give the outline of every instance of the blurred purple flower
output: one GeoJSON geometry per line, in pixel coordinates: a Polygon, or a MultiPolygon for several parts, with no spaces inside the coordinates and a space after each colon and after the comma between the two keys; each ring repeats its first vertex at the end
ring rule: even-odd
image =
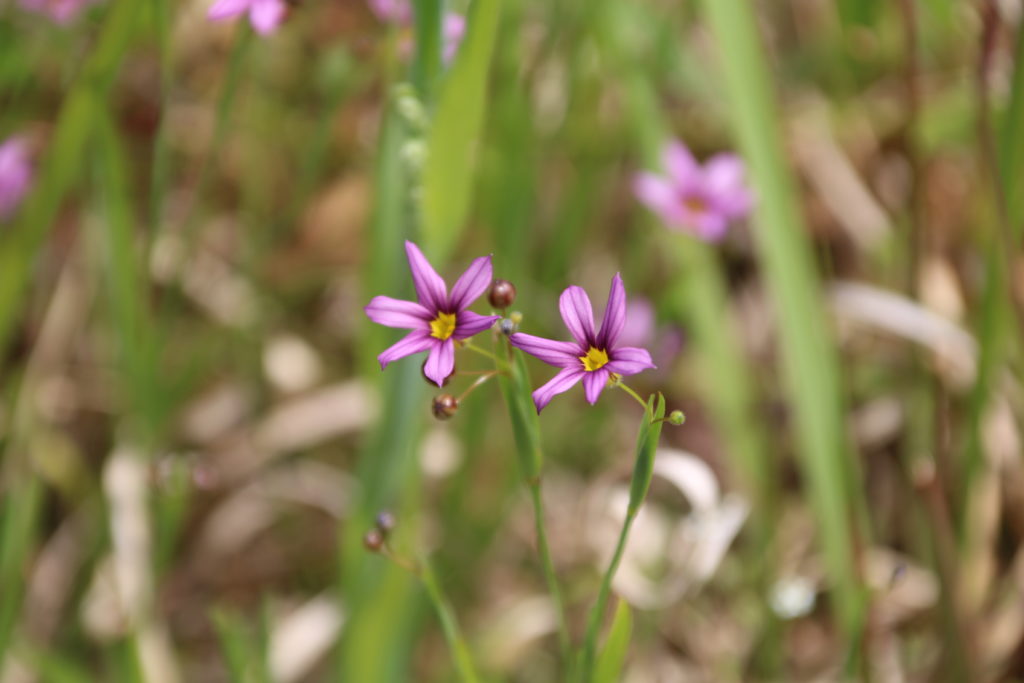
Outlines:
{"type": "Polygon", "coordinates": [[[675,140],[666,146],[663,155],[664,175],[647,172],[638,173],[634,181],[634,192],[637,198],[660,217],[669,227],[690,231],[706,241],[717,241],[724,237],[730,221],[745,217],[752,207],[752,196],[744,181],[745,169],[743,161],[734,154],[724,153],[713,156],[702,167],[694,158],[686,146],[675,140]]]}
{"type": "Polygon", "coordinates": [[[59,24],[67,24],[77,17],[79,13],[89,5],[94,4],[98,0],[20,0],[20,5],[27,10],[48,15],[54,21],[59,24]]]}
{"type": "Polygon", "coordinates": [[[417,302],[399,300],[384,296],[375,296],[364,309],[370,319],[385,326],[413,330],[409,334],[379,355],[378,360],[383,370],[392,361],[423,351],[430,351],[423,373],[440,387],[454,369],[454,342],[464,340],[488,329],[500,316],[482,316],[467,310],[468,306],[485,292],[492,282],[491,256],[476,258],[458,279],[449,294],[445,282],[436,272],[416,245],[406,240],[406,251],[417,296],[417,302]]]}
{"type": "Polygon", "coordinates": [[[30,162],[28,144],[23,138],[13,137],[0,144],[0,220],[4,220],[12,216],[14,212],[30,189],[34,175],[32,166],[30,162]]]}
{"type": "Polygon", "coordinates": [[[600,330],[595,332],[592,305],[586,292],[578,286],[570,286],[562,294],[559,301],[561,315],[574,340],[570,342],[556,341],[521,333],[512,334],[511,339],[513,345],[549,364],[562,369],[553,379],[532,393],[538,414],[556,394],[563,393],[582,380],[587,401],[594,404],[609,381],[623,375],[632,375],[655,367],[647,350],[638,347],[620,346],[619,342],[627,321],[626,298],[621,276],[617,273],[613,278],[600,330]]]}
{"type": "Polygon", "coordinates": [[[256,32],[265,36],[274,33],[286,16],[288,7],[285,0],[217,0],[209,9],[207,17],[211,20],[218,21],[234,18],[248,12],[251,25],[256,32]]]}
{"type": "MultiPolygon", "coordinates": [[[[409,0],[368,0],[371,11],[383,22],[393,24],[400,27],[407,28],[412,26],[414,19],[412,8],[409,0]]],[[[443,42],[442,53],[445,63],[449,63],[457,51],[465,34],[466,25],[465,16],[452,12],[448,12],[443,16],[442,33],[443,42]]],[[[400,49],[406,55],[412,52],[412,44],[411,39],[405,39],[402,44],[400,49]]]]}

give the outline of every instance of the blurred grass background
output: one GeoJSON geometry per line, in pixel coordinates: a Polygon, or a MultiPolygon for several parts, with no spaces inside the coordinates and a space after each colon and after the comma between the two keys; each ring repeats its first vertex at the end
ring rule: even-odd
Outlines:
{"type": "MultiPolygon", "coordinates": [[[[556,298],[567,284],[581,284],[599,301],[613,272],[622,271],[629,296],[651,301],[658,335],[647,341],[660,368],[636,377],[638,392],[661,391],[689,420],[663,432],[656,477],[613,590],[624,602],[608,642],[626,650],[620,681],[847,680],[1020,680],[1024,675],[1024,462],[1021,458],[1024,176],[1024,7],[1019,0],[565,1],[417,0],[414,26],[384,26],[359,0],[295,2],[280,32],[264,39],[242,22],[209,23],[206,0],[103,0],[65,27],[0,1],[0,139],[23,134],[35,150],[36,186],[14,218],[0,225],[0,682],[458,681],[440,626],[421,585],[395,564],[363,550],[362,536],[383,507],[397,514],[396,549],[430,556],[485,681],[556,681],[562,674],[556,621],[535,549],[532,506],[497,383],[478,388],[449,423],[434,422],[418,359],[404,359],[380,374],[374,357],[399,336],[366,320],[361,308],[373,295],[412,296],[402,241],[414,238],[451,283],[474,256],[493,252],[496,275],[516,282],[525,331],[564,339],[556,298]],[[632,174],[658,166],[663,144],[681,138],[702,158],[730,149],[744,157],[757,208],[717,246],[666,229],[630,195],[632,174]],[[446,9],[467,13],[468,32],[453,63],[442,62],[441,21],[446,9]]],[[[611,391],[592,409],[574,389],[541,415],[545,517],[573,639],[578,645],[616,534],[614,507],[627,489],[639,407],[611,391]]],[[[485,359],[460,354],[458,370],[487,369],[485,359]]],[[[534,386],[553,373],[531,360],[534,386]]]]}

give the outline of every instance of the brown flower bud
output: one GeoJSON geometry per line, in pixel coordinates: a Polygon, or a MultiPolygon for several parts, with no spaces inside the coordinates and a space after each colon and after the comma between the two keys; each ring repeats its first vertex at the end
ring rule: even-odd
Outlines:
{"type": "MultiPolygon", "coordinates": [[[[421,373],[427,383],[433,386],[437,386],[436,382],[435,382],[427,376],[425,372],[426,366],[427,361],[425,360],[421,366],[421,373]]],[[[445,378],[441,385],[443,387],[448,385],[452,376],[455,374],[455,367],[453,364],[453,369],[451,373],[445,378]]]]}
{"type": "Polygon", "coordinates": [[[397,521],[393,513],[385,510],[378,513],[375,519],[376,527],[382,534],[386,536],[395,528],[397,521]]]}
{"type": "Polygon", "coordinates": [[[489,291],[488,296],[489,301],[493,307],[500,309],[504,309],[510,306],[514,303],[516,296],[516,287],[509,281],[501,279],[495,279],[489,291]]]}
{"type": "Polygon", "coordinates": [[[371,552],[378,552],[383,548],[385,540],[384,535],[379,529],[371,529],[364,535],[363,539],[364,547],[371,552]]]}
{"type": "Polygon", "coordinates": [[[433,416],[439,420],[446,420],[455,415],[459,405],[458,399],[449,394],[440,394],[433,399],[432,406],[433,416]]]}

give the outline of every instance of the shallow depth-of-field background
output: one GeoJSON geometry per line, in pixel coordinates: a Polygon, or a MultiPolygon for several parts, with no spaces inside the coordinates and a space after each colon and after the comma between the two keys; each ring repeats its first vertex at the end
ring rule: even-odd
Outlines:
{"type": "MultiPolygon", "coordinates": [[[[760,680],[987,681],[1024,677],[1024,462],[1021,441],[1024,304],[1024,5],[1018,0],[449,0],[417,0],[411,22],[385,23],[361,0],[295,0],[277,32],[260,36],[245,19],[209,22],[209,0],[97,0],[63,26],[13,0],[0,0],[0,136],[27,139],[35,172],[32,190],[0,230],[0,683],[341,681],[356,683],[459,680],[441,626],[421,583],[399,563],[428,556],[483,681],[560,682],[568,674],[536,545],[533,510],[497,381],[475,388],[450,421],[435,421],[418,356],[379,370],[375,358],[399,333],[371,323],[361,309],[374,295],[412,296],[403,240],[415,240],[450,284],[476,256],[493,253],[495,275],[515,282],[523,331],[565,340],[557,297],[570,283],[586,287],[600,312],[611,277],[621,271],[636,317],[628,329],[659,365],[629,382],[643,396],[659,390],[688,420],[663,431],[654,482],[615,582],[605,624],[628,604],[632,624],[621,679],[633,683],[760,680]],[[664,144],[683,140],[700,160],[730,150],[743,157],[756,206],[716,244],[667,227],[632,194],[635,173],[658,169],[664,144]],[[382,508],[395,514],[394,561],[363,549],[363,536],[382,508]],[[451,63],[442,58],[441,11],[468,13],[466,34],[451,63]]],[[[544,518],[574,646],[579,646],[621,519],[641,408],[622,391],[607,391],[593,408],[575,387],[542,412],[544,518]]],[[[459,352],[458,371],[487,370],[487,358],[459,352]]],[[[529,358],[534,387],[556,371],[529,358]]],[[[445,391],[461,394],[476,376],[457,375],[445,391]]]]}

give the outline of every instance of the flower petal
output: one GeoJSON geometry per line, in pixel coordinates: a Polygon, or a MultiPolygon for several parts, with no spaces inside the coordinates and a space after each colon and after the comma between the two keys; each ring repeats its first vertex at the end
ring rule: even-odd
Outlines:
{"type": "Polygon", "coordinates": [[[546,363],[557,367],[570,368],[578,370],[583,369],[579,357],[583,354],[576,343],[551,340],[523,333],[516,333],[510,336],[511,343],[525,352],[534,356],[546,363]]]}
{"type": "Polygon", "coordinates": [[[417,246],[410,241],[405,241],[405,247],[413,280],[419,302],[430,311],[442,311],[447,303],[447,291],[445,283],[430,264],[417,246]]]}
{"type": "Polygon", "coordinates": [[[490,285],[492,281],[493,272],[491,260],[491,256],[476,258],[458,279],[452,288],[448,303],[453,311],[461,311],[465,309],[484,293],[490,285]]]}
{"type": "Polygon", "coordinates": [[[558,373],[548,382],[534,391],[532,395],[538,415],[555,395],[565,392],[577,383],[586,372],[581,369],[565,368],[558,373]]]}
{"type": "Polygon", "coordinates": [[[652,369],[656,367],[653,362],[649,352],[645,349],[634,347],[620,347],[612,351],[610,361],[603,369],[623,375],[633,375],[647,369],[652,369]]]}
{"type": "Polygon", "coordinates": [[[715,207],[728,218],[739,218],[748,214],[753,203],[751,194],[744,182],[745,165],[741,158],[732,153],[722,153],[713,157],[706,162],[704,169],[705,177],[704,184],[706,192],[712,197],[715,207]]]}
{"type": "Polygon", "coordinates": [[[436,344],[431,350],[423,370],[424,375],[439,386],[443,385],[444,381],[452,372],[454,368],[454,341],[450,338],[436,344]]]}
{"type": "Polygon", "coordinates": [[[570,286],[564,290],[559,300],[559,307],[562,318],[573,337],[581,346],[588,347],[592,345],[595,337],[592,305],[586,292],[579,286],[570,286]]]}
{"type": "Polygon", "coordinates": [[[427,350],[439,345],[439,340],[430,336],[428,332],[421,330],[415,330],[377,356],[382,370],[391,362],[407,356],[427,350]]]}
{"type": "Polygon", "coordinates": [[[465,339],[473,336],[490,328],[501,316],[496,315],[488,316],[479,315],[471,311],[460,311],[457,315],[457,324],[453,336],[456,339],[465,339]]]}
{"type": "Polygon", "coordinates": [[[662,160],[666,171],[675,184],[688,184],[695,176],[699,176],[701,168],[687,147],[679,141],[673,141],[667,145],[663,152],[662,160]]]}
{"type": "Polygon", "coordinates": [[[429,323],[432,314],[419,303],[395,299],[387,296],[376,296],[364,308],[365,313],[373,322],[394,328],[421,329],[429,331],[429,323]]]}
{"type": "Polygon", "coordinates": [[[651,210],[659,215],[663,222],[673,224],[678,222],[679,203],[677,189],[669,180],[661,176],[647,172],[636,174],[633,184],[633,192],[637,199],[651,210]]]}
{"type": "Polygon", "coordinates": [[[442,29],[444,46],[443,47],[443,59],[446,64],[451,62],[459,48],[465,34],[466,26],[465,16],[451,12],[445,15],[442,29]]]}
{"type": "Polygon", "coordinates": [[[606,306],[597,340],[597,347],[606,349],[612,348],[622,332],[626,318],[626,297],[621,275],[617,272],[612,281],[606,306]]]}
{"type": "Polygon", "coordinates": [[[607,384],[609,372],[606,367],[590,372],[584,372],[583,381],[586,399],[591,405],[595,404],[607,384]]]}
{"type": "Polygon", "coordinates": [[[265,36],[273,33],[284,19],[287,12],[287,7],[283,0],[253,0],[250,15],[250,22],[256,32],[265,36]]]}
{"type": "Polygon", "coordinates": [[[699,238],[709,242],[717,242],[724,238],[729,226],[728,220],[726,216],[716,210],[711,210],[692,214],[691,218],[687,220],[687,224],[693,228],[699,238]]]}
{"type": "Polygon", "coordinates": [[[213,20],[221,20],[231,18],[239,15],[250,9],[251,0],[217,0],[209,9],[207,15],[208,19],[213,20]]]}

